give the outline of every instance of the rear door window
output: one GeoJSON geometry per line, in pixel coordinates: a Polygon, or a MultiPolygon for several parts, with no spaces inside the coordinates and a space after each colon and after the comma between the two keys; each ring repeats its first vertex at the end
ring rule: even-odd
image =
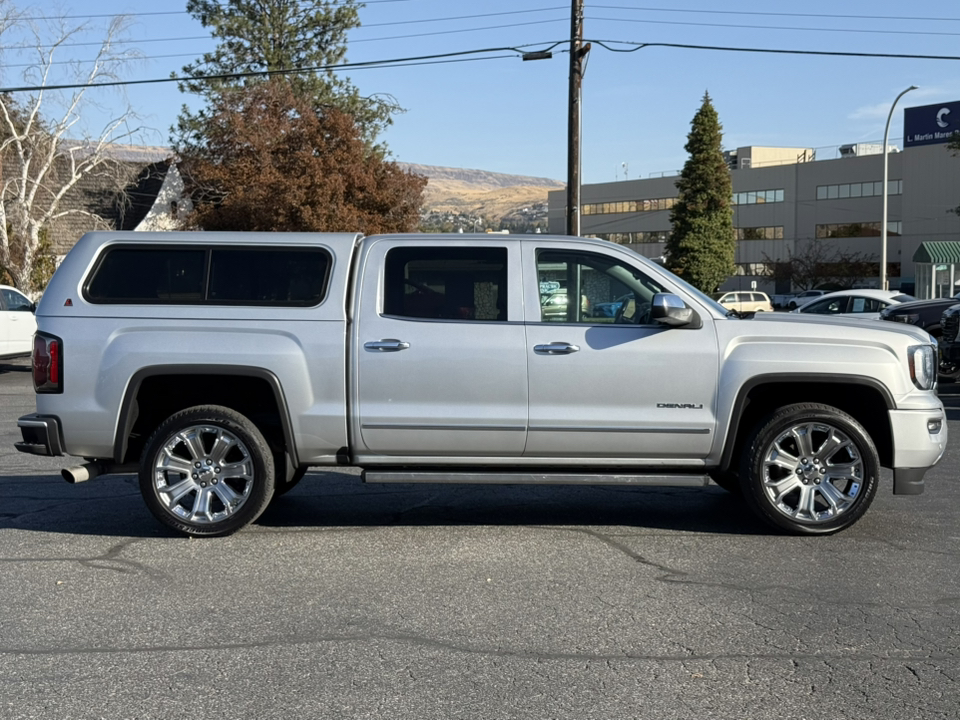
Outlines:
{"type": "Polygon", "coordinates": [[[503,247],[397,247],[388,252],[385,262],[383,315],[412,318],[495,322],[507,320],[507,248],[503,247]]]}

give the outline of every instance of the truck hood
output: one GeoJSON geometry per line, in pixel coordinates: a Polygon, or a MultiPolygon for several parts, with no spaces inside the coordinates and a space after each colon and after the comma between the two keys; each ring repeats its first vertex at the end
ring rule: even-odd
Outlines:
{"type": "Polygon", "coordinates": [[[787,329],[793,328],[796,334],[805,336],[825,334],[835,341],[841,341],[845,338],[856,339],[874,332],[894,333],[907,337],[919,343],[930,343],[935,341],[925,330],[913,325],[883,321],[878,319],[862,319],[824,316],[798,313],[764,313],[755,313],[752,318],[738,319],[733,317],[725,319],[732,322],[774,324],[787,329]]]}

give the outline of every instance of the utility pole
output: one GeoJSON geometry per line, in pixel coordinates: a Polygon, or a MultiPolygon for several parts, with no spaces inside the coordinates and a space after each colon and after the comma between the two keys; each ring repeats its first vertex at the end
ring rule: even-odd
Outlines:
{"type": "Polygon", "coordinates": [[[589,44],[583,48],[583,0],[572,0],[570,47],[569,103],[568,130],[568,159],[566,217],[566,233],[574,237],[580,235],[580,167],[581,89],[583,74],[583,60],[590,48],[589,44]]]}

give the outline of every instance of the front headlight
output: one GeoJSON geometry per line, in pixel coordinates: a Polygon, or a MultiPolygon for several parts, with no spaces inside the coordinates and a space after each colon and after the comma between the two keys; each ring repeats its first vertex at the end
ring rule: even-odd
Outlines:
{"type": "Polygon", "coordinates": [[[887,318],[892,321],[904,323],[909,324],[916,324],[919,320],[920,317],[919,314],[906,314],[902,315],[893,315],[887,318]]]}
{"type": "Polygon", "coordinates": [[[929,390],[933,388],[936,382],[937,374],[936,354],[933,345],[919,345],[908,347],[908,359],[911,378],[916,387],[922,390],[929,390]]]}

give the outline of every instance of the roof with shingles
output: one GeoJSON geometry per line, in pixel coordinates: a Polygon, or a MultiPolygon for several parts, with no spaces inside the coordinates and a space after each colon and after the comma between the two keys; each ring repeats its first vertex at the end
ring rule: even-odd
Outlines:
{"type": "Polygon", "coordinates": [[[152,162],[115,160],[109,160],[94,171],[83,176],[65,195],[60,204],[60,210],[80,210],[58,218],[52,225],[50,237],[56,254],[65,254],[84,233],[97,230],[133,230],[142,221],[154,204],[167,171],[170,165],[169,161],[152,162]]]}

